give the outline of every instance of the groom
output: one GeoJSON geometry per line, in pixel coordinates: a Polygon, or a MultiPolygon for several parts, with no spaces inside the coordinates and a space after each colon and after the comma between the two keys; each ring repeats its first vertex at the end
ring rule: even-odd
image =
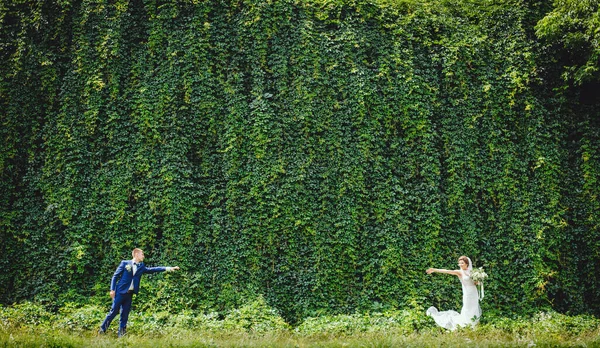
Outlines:
{"type": "Polygon", "coordinates": [[[111,322],[120,310],[120,320],[118,333],[118,337],[125,335],[128,318],[132,303],[132,299],[133,295],[138,293],[140,285],[141,276],[145,273],[155,273],[159,272],[179,270],[179,267],[146,267],[143,262],[144,258],[144,254],[141,249],[135,248],[132,252],[133,260],[122,260],[112,277],[110,289],[110,295],[113,300],[112,306],[100,328],[99,334],[105,334],[111,322]]]}

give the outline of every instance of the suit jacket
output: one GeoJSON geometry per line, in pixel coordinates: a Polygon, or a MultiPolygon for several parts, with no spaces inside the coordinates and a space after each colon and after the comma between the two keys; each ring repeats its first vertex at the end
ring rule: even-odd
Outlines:
{"type": "Polygon", "coordinates": [[[163,272],[167,270],[167,267],[146,267],[143,262],[138,264],[137,271],[133,274],[133,260],[122,260],[115,272],[111,281],[111,290],[121,294],[127,293],[133,280],[134,292],[136,295],[139,291],[141,276],[146,273],[152,273],[163,272]]]}

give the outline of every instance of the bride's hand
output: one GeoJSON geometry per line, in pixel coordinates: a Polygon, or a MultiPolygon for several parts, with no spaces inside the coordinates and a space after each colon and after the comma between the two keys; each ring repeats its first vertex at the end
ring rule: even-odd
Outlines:
{"type": "Polygon", "coordinates": [[[430,268],[425,271],[427,272],[425,273],[430,274],[434,272],[434,269],[432,268],[430,268]]]}

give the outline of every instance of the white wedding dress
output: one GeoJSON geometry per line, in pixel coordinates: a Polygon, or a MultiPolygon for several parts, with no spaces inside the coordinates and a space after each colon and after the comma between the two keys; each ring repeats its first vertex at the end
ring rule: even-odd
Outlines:
{"type": "Polygon", "coordinates": [[[460,313],[453,310],[439,312],[434,306],[429,308],[426,313],[433,318],[438,325],[450,330],[454,330],[459,327],[474,326],[478,323],[482,313],[479,304],[479,296],[476,286],[468,274],[469,273],[462,270],[460,280],[462,285],[463,301],[463,305],[460,313]]]}

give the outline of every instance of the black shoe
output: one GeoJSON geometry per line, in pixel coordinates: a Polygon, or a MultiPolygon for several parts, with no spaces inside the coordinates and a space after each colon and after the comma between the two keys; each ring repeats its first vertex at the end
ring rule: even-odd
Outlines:
{"type": "Polygon", "coordinates": [[[107,334],[106,333],[106,331],[104,331],[101,327],[98,331],[98,336],[103,335],[107,334]]]}
{"type": "Polygon", "coordinates": [[[126,335],[126,329],[124,328],[120,328],[118,332],[118,337],[120,338],[126,335]]]}

